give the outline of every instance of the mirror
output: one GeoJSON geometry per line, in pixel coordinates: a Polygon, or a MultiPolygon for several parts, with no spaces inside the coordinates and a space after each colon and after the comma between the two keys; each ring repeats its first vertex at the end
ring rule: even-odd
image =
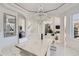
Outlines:
{"type": "Polygon", "coordinates": [[[4,25],[4,37],[6,37],[15,36],[16,34],[16,16],[14,15],[4,13],[4,23],[3,21],[4,25]]]}

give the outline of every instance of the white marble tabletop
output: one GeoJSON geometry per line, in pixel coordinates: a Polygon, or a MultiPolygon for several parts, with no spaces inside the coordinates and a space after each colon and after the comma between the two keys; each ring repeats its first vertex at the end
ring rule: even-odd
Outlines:
{"type": "Polygon", "coordinates": [[[38,56],[45,56],[46,53],[49,45],[49,43],[50,45],[53,40],[53,36],[47,36],[46,38],[45,36],[43,40],[39,39],[32,39],[26,42],[24,42],[16,45],[19,47],[25,50],[38,56]]]}

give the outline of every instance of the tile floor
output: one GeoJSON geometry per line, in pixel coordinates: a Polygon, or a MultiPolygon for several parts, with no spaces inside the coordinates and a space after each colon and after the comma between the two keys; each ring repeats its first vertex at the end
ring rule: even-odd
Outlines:
{"type": "MultiPolygon", "coordinates": [[[[0,56],[31,56],[33,55],[27,52],[26,53],[22,51],[14,46],[10,46],[5,48],[4,48],[0,50],[0,56]]],[[[79,52],[70,48],[66,47],[64,48],[60,46],[59,48],[58,46],[57,53],[55,56],[79,56],[79,52]],[[64,53],[64,54],[63,55],[63,53],[64,53]]]]}
{"type": "MultiPolygon", "coordinates": [[[[21,50],[14,46],[8,46],[10,47],[1,48],[0,51],[0,56],[34,56],[32,54],[21,50]]],[[[58,43],[57,47],[57,51],[56,56],[79,56],[79,51],[77,51],[69,47],[63,46],[63,44],[59,45],[58,43]]],[[[35,38],[37,39],[36,36],[35,38]]],[[[47,38],[47,37],[46,36],[46,38],[47,38]]]]}

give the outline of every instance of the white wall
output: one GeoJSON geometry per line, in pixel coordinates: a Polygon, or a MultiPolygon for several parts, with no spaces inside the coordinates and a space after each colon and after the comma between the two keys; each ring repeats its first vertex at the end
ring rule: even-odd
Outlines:
{"type": "MultiPolygon", "coordinates": [[[[66,43],[68,47],[72,47],[71,48],[76,50],[79,51],[79,39],[74,39],[74,34],[73,21],[72,17],[73,18],[72,16],[77,13],[79,13],[79,5],[78,5],[76,6],[75,6],[71,8],[70,9],[63,13],[63,15],[67,17],[66,26],[66,43]]],[[[78,15],[78,17],[79,17],[79,16],[78,15]]]]}
{"type": "MultiPolygon", "coordinates": [[[[19,12],[17,12],[18,10],[17,8],[11,9],[13,8],[9,8],[8,10],[8,8],[3,6],[3,5],[0,4],[0,47],[3,47],[11,45],[15,45],[19,42],[18,39],[18,21],[19,17],[18,19],[19,15],[18,17],[19,12]],[[4,18],[3,17],[4,13],[11,14],[11,15],[15,15],[16,17],[16,35],[14,36],[8,37],[4,37],[3,24],[3,20],[4,18]],[[17,9],[17,11],[15,10],[17,9]]],[[[22,14],[22,15],[27,16],[26,14],[22,14]]],[[[20,10],[18,11],[22,12],[20,14],[23,12],[20,10]]],[[[12,7],[12,6],[11,5],[11,7],[12,7]]],[[[25,16],[25,18],[26,18],[26,17],[25,16]]],[[[25,39],[26,41],[26,38],[25,39]]]]}
{"type": "MultiPolygon", "coordinates": [[[[0,11],[0,23],[1,21],[0,26],[0,30],[1,28],[0,35],[1,33],[0,40],[0,47],[7,46],[7,45],[16,44],[17,42],[17,36],[16,36],[8,37],[4,37],[4,36],[3,32],[4,34],[3,27],[3,21],[4,17],[3,19],[4,12],[5,13],[17,16],[18,15],[14,12],[1,7],[0,8],[1,8],[0,11]]],[[[17,35],[17,31],[16,30],[16,35],[17,35]]],[[[17,25],[16,28],[17,30],[17,25]]],[[[17,17],[16,18],[17,20],[17,17]]]]}

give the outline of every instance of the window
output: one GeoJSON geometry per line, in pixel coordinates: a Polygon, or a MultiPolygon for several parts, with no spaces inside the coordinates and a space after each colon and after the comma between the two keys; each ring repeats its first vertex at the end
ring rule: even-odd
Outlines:
{"type": "Polygon", "coordinates": [[[73,22],[74,34],[74,38],[79,38],[79,14],[75,14],[74,16],[73,14],[73,22]]]}

